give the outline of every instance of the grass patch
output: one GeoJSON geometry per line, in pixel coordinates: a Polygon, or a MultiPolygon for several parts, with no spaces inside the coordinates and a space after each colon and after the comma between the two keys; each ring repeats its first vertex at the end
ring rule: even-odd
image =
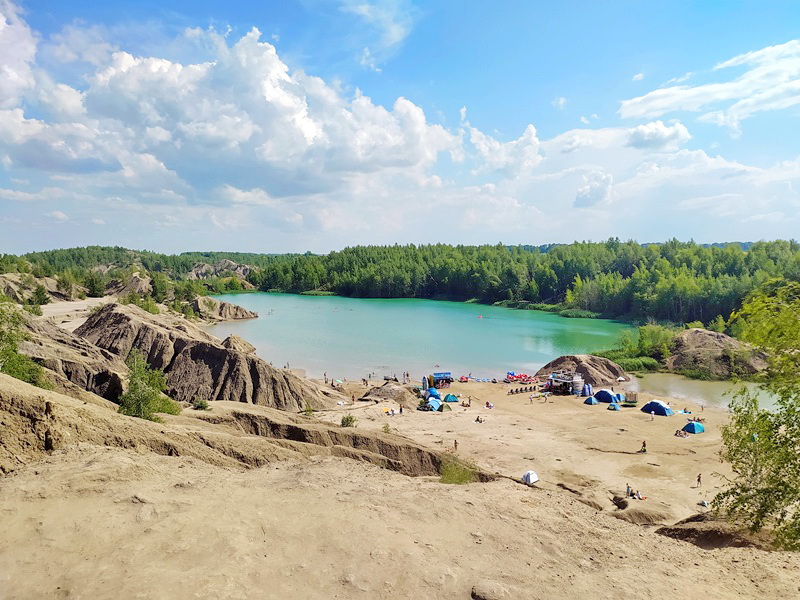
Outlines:
{"type": "Polygon", "coordinates": [[[558,311],[558,314],[563,317],[570,318],[600,318],[600,313],[595,312],[587,310],[571,308],[558,311]]]}
{"type": "Polygon", "coordinates": [[[334,296],[336,295],[333,291],[317,290],[308,290],[300,293],[300,295],[311,296],[334,296]]]}
{"type": "Polygon", "coordinates": [[[440,482],[444,484],[452,484],[461,485],[478,482],[478,469],[474,464],[452,456],[446,456],[443,461],[440,468],[440,482]]]}
{"type": "Polygon", "coordinates": [[[626,371],[632,372],[635,371],[657,371],[660,366],[659,362],[655,359],[650,357],[634,357],[632,358],[619,358],[615,361],[626,371]]]}

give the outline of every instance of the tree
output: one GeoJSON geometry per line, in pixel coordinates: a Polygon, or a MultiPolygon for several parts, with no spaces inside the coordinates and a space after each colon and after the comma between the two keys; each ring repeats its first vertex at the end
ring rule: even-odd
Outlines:
{"type": "Polygon", "coordinates": [[[0,303],[0,372],[45,389],[49,389],[53,386],[45,374],[44,368],[29,357],[18,352],[18,344],[26,338],[25,334],[22,328],[24,321],[23,315],[16,306],[10,303],[0,303]]]}
{"type": "Polygon", "coordinates": [[[41,306],[50,303],[50,298],[44,286],[40,284],[37,284],[29,300],[29,304],[41,306]]]}
{"type": "Polygon", "coordinates": [[[714,499],[716,507],[755,532],[765,528],[774,528],[778,545],[787,549],[800,550],[800,284],[795,282],[773,281],[749,298],[740,310],[732,316],[743,339],[757,346],[769,355],[769,367],[762,387],[777,397],[775,409],[767,410],[760,408],[756,394],[743,389],[736,394],[730,405],[732,415],[729,423],[722,430],[724,446],[720,456],[730,464],[734,474],[727,488],[714,499]]]}
{"type": "Polygon", "coordinates": [[[181,411],[179,405],[162,395],[166,388],[165,376],[162,370],[150,368],[143,355],[138,350],[133,350],[126,361],[130,370],[128,378],[128,389],[120,398],[120,405],[119,412],[123,414],[153,421],[161,420],[154,414],[160,412],[170,414],[177,414],[181,411]]]}

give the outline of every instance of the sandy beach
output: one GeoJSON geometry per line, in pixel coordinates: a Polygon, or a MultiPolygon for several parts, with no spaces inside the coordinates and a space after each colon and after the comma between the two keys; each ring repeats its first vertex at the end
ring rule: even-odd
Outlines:
{"type": "MultiPolygon", "coordinates": [[[[705,420],[706,432],[686,438],[675,437],[674,432],[686,424],[686,415],[652,418],[637,408],[608,411],[606,403],[590,406],[574,396],[551,396],[546,403],[540,398],[529,399],[529,394],[507,395],[509,384],[456,383],[444,391],[473,399],[470,409],[451,402],[452,412],[434,413],[406,409],[402,415],[389,416],[384,409],[399,409],[398,405],[385,401],[378,404],[361,402],[336,410],[319,413],[319,418],[337,423],[345,412],[353,412],[359,419],[359,428],[382,428],[386,423],[396,432],[428,445],[452,449],[458,440],[458,454],[491,471],[518,478],[529,469],[538,472],[544,489],[570,489],[581,494],[582,499],[614,513],[616,506],[610,502],[610,495],[624,493],[627,483],[648,499],[638,505],[657,522],[674,522],[704,510],[698,503],[703,500],[710,501],[719,489],[720,477],[730,473],[717,457],[721,442],[720,427],[727,419],[726,411],[716,408],[705,408],[687,401],[659,398],[672,402],[676,411],[685,408],[705,420]],[[643,441],[647,442],[647,454],[639,453],[643,441]],[[697,474],[702,474],[702,486],[696,488],[697,474]],[[494,404],[494,409],[483,408],[486,400],[494,404]],[[478,414],[484,419],[483,423],[474,422],[478,414]]],[[[358,384],[347,383],[348,395],[359,397],[367,389],[358,384]]],[[[639,391],[639,408],[655,396],[639,391]]]]}

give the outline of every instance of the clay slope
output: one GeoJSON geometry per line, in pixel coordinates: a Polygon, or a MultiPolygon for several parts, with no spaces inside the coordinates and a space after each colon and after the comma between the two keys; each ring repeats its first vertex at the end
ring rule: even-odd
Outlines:
{"type": "Polygon", "coordinates": [[[143,353],[151,366],[165,370],[168,389],[167,394],[175,400],[190,402],[194,400],[246,402],[291,411],[299,411],[310,405],[314,408],[325,408],[341,398],[337,393],[325,389],[286,371],[277,369],[255,355],[223,346],[221,342],[190,323],[167,315],[152,315],[132,305],[108,304],[93,314],[75,333],[91,343],[124,359],[135,349],[143,353]]]}
{"type": "Polygon", "coordinates": [[[196,297],[191,306],[195,313],[205,320],[214,321],[224,321],[250,319],[258,317],[258,313],[246,309],[238,305],[217,300],[211,297],[196,297]]]}
{"type": "Polygon", "coordinates": [[[223,259],[212,265],[205,263],[199,263],[194,266],[192,270],[187,273],[186,278],[191,280],[204,279],[211,277],[218,277],[228,275],[233,275],[240,279],[245,280],[253,268],[249,266],[236,263],[228,259],[223,259]]]}
{"type": "Polygon", "coordinates": [[[20,351],[51,371],[58,380],[68,381],[82,389],[109,400],[116,400],[122,392],[124,378],[128,370],[125,364],[118,356],[97,347],[83,339],[45,319],[37,319],[27,316],[26,321],[27,339],[20,343],[20,351]]]}
{"type": "Polygon", "coordinates": [[[725,334],[698,328],[690,328],[677,335],[673,348],[673,355],[666,360],[666,367],[672,370],[683,370],[688,369],[705,371],[718,378],[729,378],[733,375],[753,375],[765,369],[767,365],[765,357],[748,345],[725,334]]]}
{"type": "Polygon", "coordinates": [[[135,272],[130,276],[126,282],[115,280],[109,283],[106,287],[106,294],[122,297],[132,293],[143,295],[149,295],[152,291],[152,280],[146,276],[142,276],[139,272],[135,272]]]}
{"type": "Polygon", "coordinates": [[[607,358],[591,355],[564,355],[548,363],[535,374],[540,377],[545,377],[554,371],[574,371],[583,377],[585,383],[595,386],[613,384],[621,377],[626,381],[630,380],[630,376],[617,364],[607,358]]]}

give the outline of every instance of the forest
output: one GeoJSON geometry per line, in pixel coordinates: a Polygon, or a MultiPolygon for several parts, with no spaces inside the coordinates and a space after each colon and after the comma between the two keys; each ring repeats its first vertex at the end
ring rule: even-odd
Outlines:
{"type": "MultiPolygon", "coordinates": [[[[253,267],[246,279],[261,290],[297,293],[331,293],[346,296],[383,298],[410,297],[498,303],[515,308],[543,308],[574,316],[598,315],[635,320],[653,319],[678,323],[727,319],[749,294],[773,278],[800,280],[800,245],[796,240],[705,245],[675,240],[645,245],[613,238],[603,242],[578,242],[570,244],[507,246],[502,244],[477,246],[428,245],[356,246],[325,254],[265,254],[218,252],[191,252],[174,255],[97,246],[32,253],[21,256],[0,255],[0,272],[30,272],[35,276],[51,276],[81,284],[92,293],[101,291],[104,280],[139,269],[190,294],[201,292],[195,283],[189,287],[184,277],[198,263],[214,263],[224,259],[253,267]]],[[[212,293],[237,288],[237,282],[216,280],[211,287],[212,293]]],[[[156,284],[154,294],[162,295],[164,286],[156,284]]]]}

